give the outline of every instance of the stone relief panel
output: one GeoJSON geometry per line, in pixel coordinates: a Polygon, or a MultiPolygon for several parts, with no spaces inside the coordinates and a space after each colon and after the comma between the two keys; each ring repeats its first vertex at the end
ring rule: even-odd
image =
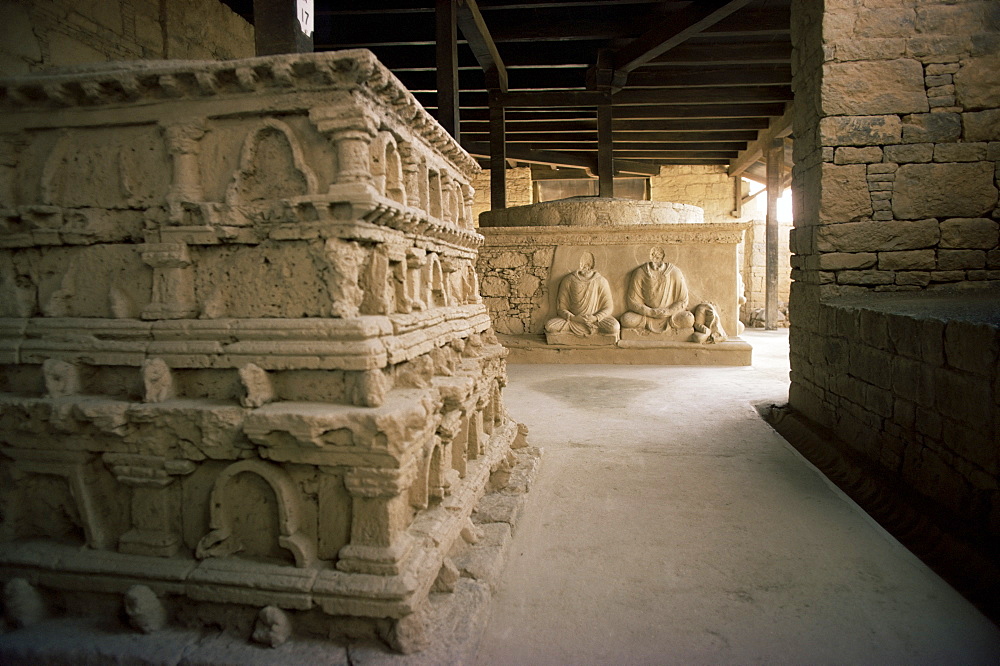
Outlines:
{"type": "Polygon", "coordinates": [[[555,316],[545,324],[546,339],[551,344],[614,344],[618,340],[620,328],[618,321],[610,315],[614,308],[610,286],[606,278],[595,270],[595,258],[591,252],[583,252],[580,257],[578,269],[562,277],[557,290],[555,316]]]}

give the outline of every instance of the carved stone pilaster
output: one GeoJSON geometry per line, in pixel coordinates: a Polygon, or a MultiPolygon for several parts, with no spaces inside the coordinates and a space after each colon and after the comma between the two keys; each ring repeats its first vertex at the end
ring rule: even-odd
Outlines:
{"type": "Polygon", "coordinates": [[[120,484],[131,487],[131,528],[120,537],[118,544],[118,552],[163,557],[170,557],[178,553],[182,541],[180,519],[181,490],[174,482],[177,477],[192,473],[196,467],[190,460],[174,460],[152,455],[105,453],[103,458],[120,484]]]}
{"type": "Polygon", "coordinates": [[[186,243],[147,243],[142,248],[142,261],[153,268],[153,285],[150,304],[141,312],[142,319],[179,319],[197,316],[197,309],[194,291],[194,274],[186,243]]]}
{"type": "Polygon", "coordinates": [[[422,270],[427,261],[427,252],[420,248],[412,247],[407,250],[406,262],[407,282],[407,295],[412,310],[425,310],[428,300],[423,292],[422,270]]]}
{"type": "Polygon", "coordinates": [[[336,184],[353,183],[370,183],[372,178],[370,146],[378,131],[378,123],[368,112],[356,106],[336,107],[315,108],[310,110],[310,119],[319,131],[330,139],[335,146],[338,166],[336,180],[336,184]]]}
{"type": "Polygon", "coordinates": [[[352,497],[351,541],[339,551],[337,566],[340,571],[385,575],[394,575],[401,572],[403,563],[413,545],[412,540],[405,531],[409,515],[407,492],[413,482],[416,471],[412,464],[402,469],[388,468],[351,468],[344,477],[345,486],[352,497]]]}
{"type": "Polygon", "coordinates": [[[203,193],[201,185],[201,175],[198,159],[200,140],[207,132],[204,127],[196,123],[179,125],[171,125],[163,128],[167,149],[173,160],[173,175],[171,192],[167,199],[172,207],[183,201],[199,201],[203,199],[203,193]]]}

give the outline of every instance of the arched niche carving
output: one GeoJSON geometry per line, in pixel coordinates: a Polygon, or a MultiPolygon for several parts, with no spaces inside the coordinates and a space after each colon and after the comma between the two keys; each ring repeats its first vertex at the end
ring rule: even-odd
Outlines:
{"type": "Polygon", "coordinates": [[[233,517],[226,503],[225,494],[227,484],[240,474],[253,474],[264,480],[273,492],[277,503],[278,531],[278,545],[292,553],[297,568],[311,567],[316,561],[315,543],[300,530],[301,510],[299,496],[294,483],[288,473],[279,467],[257,460],[245,460],[230,465],[215,480],[210,495],[210,531],[198,543],[195,554],[198,559],[210,557],[223,557],[234,554],[241,549],[241,545],[233,535],[233,517]]]}
{"type": "Polygon", "coordinates": [[[454,207],[453,184],[450,179],[443,175],[441,177],[441,212],[440,219],[446,223],[457,223],[456,212],[454,207]]]}
{"type": "Polygon", "coordinates": [[[444,307],[449,305],[450,301],[446,277],[438,254],[429,252],[426,267],[427,274],[425,279],[430,292],[427,302],[431,307],[444,307]]]}
{"type": "Polygon", "coordinates": [[[316,176],[306,163],[301,148],[290,127],[284,123],[269,117],[262,121],[248,133],[241,150],[239,167],[235,172],[226,193],[226,203],[230,205],[244,204],[265,200],[285,199],[318,193],[316,176]]]}
{"type": "Polygon", "coordinates": [[[404,184],[400,152],[395,138],[390,131],[380,131],[370,147],[373,180],[380,193],[401,204],[406,204],[406,190],[404,184]]]}
{"type": "Polygon", "coordinates": [[[454,181],[451,191],[451,208],[453,212],[452,220],[455,225],[460,227],[464,227],[468,226],[466,222],[465,215],[464,201],[462,193],[462,187],[460,183],[454,181]]]}
{"type": "Polygon", "coordinates": [[[439,172],[432,170],[428,170],[428,214],[432,217],[441,219],[443,213],[442,208],[442,180],[439,172]]]}
{"type": "Polygon", "coordinates": [[[431,499],[439,500],[443,498],[442,480],[444,471],[441,467],[442,463],[442,443],[440,438],[435,436],[425,449],[413,483],[410,488],[410,504],[417,509],[426,509],[431,499]]]}

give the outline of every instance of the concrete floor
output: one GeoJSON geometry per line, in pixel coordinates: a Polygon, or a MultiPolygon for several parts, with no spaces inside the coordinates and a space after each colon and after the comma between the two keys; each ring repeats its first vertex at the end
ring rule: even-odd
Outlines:
{"type": "Polygon", "coordinates": [[[754,403],[787,401],[787,331],[748,331],[745,336],[754,346],[753,367],[717,368],[586,365],[511,365],[505,399],[512,416],[530,426],[529,442],[545,449],[541,470],[516,533],[478,656],[477,664],[1000,664],[1000,630],[836,489],[756,415],[754,403]]]}

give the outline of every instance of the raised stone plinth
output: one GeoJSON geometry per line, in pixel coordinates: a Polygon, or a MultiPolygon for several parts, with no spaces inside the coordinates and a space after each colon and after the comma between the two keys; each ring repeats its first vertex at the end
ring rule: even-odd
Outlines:
{"type": "Polygon", "coordinates": [[[484,298],[503,343],[511,350],[510,362],[608,363],[706,365],[748,365],[751,361],[751,346],[738,338],[740,289],[737,254],[747,223],[703,223],[700,208],[683,204],[581,197],[482,213],[479,227],[486,240],[477,264],[484,298]],[[590,307],[597,320],[573,322],[573,299],[590,307]],[[639,278],[637,271],[652,263],[662,278],[639,278]],[[707,327],[705,309],[712,309],[707,327]],[[683,307],[667,308],[683,300],[683,307]],[[649,282],[659,280],[659,288],[649,282]]]}
{"type": "Polygon", "coordinates": [[[220,626],[260,610],[261,640],[272,643],[291,631],[333,636],[362,629],[407,652],[421,647],[426,600],[453,547],[470,534],[470,514],[489,482],[501,480],[524,436],[502,405],[506,352],[495,339],[473,267],[482,238],[472,227],[470,177],[479,167],[367,50],[344,52],[223,62],[126,64],[0,81],[0,436],[1,516],[0,579],[22,579],[52,600],[72,589],[77,609],[81,598],[136,597],[171,623],[182,613],[220,626]]]}

